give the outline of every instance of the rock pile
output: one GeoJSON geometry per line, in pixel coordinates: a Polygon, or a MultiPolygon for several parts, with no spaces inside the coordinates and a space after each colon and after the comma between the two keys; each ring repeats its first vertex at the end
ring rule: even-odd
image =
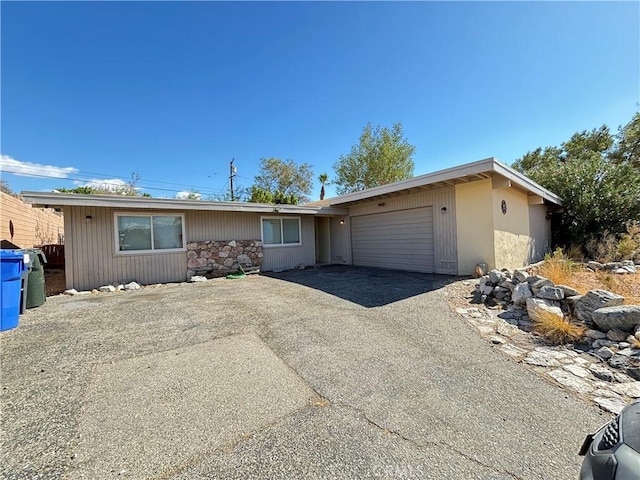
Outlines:
{"type": "MultiPolygon", "coordinates": [[[[525,363],[545,367],[562,367],[551,376],[561,384],[581,385],[577,390],[602,390],[602,385],[596,386],[588,381],[610,382],[614,392],[630,390],[632,397],[640,397],[640,325],[640,305],[624,305],[624,297],[605,290],[592,290],[582,295],[573,288],[563,285],[556,285],[548,279],[531,273],[525,268],[512,271],[506,269],[490,271],[479,279],[474,292],[472,303],[485,304],[497,323],[488,328],[486,322],[479,323],[484,329],[477,327],[485,334],[493,334],[492,340],[496,345],[501,343],[501,337],[514,338],[523,332],[532,332],[542,312],[581,324],[586,327],[584,338],[572,345],[561,347],[555,358],[549,351],[536,349],[528,353],[522,352],[525,363]],[[614,384],[632,382],[633,386],[621,386],[613,388],[614,384]]],[[[457,312],[478,324],[470,308],[463,312],[457,312]]],[[[476,318],[482,318],[482,310],[477,310],[476,318]]],[[[601,391],[599,398],[604,397],[601,391]]]]}

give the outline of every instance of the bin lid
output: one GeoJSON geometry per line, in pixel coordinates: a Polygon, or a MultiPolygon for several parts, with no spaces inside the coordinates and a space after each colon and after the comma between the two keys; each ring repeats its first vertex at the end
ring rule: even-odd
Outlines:
{"type": "Polygon", "coordinates": [[[2,261],[22,261],[24,257],[24,255],[21,251],[2,249],[0,249],[0,257],[2,261]]]}

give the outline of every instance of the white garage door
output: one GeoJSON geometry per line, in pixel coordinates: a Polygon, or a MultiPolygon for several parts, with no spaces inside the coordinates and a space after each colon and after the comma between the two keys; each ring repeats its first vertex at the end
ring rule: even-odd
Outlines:
{"type": "Polygon", "coordinates": [[[351,222],[352,256],[354,265],[434,273],[433,207],[420,208],[352,217],[351,222]]]}

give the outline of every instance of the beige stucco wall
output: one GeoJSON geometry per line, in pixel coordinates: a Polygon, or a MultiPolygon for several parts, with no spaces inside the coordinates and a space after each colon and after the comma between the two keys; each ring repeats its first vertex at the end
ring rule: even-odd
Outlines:
{"type": "Polygon", "coordinates": [[[27,248],[49,244],[57,244],[64,236],[64,220],[62,214],[56,212],[52,209],[33,208],[30,204],[26,204],[19,197],[18,198],[0,191],[0,239],[9,241],[22,248],[27,248]],[[13,224],[14,234],[12,238],[10,231],[10,223],[13,224]]]}
{"type": "Polygon", "coordinates": [[[493,224],[492,204],[493,200],[491,179],[455,185],[455,192],[458,271],[459,275],[471,275],[476,264],[483,262],[487,263],[491,266],[495,266],[495,258],[493,224]]]}
{"type": "Polygon", "coordinates": [[[536,262],[543,259],[545,254],[551,249],[551,223],[547,216],[547,207],[544,205],[533,205],[529,207],[529,226],[530,236],[532,240],[530,252],[530,262],[536,262]]]}
{"type": "Polygon", "coordinates": [[[530,248],[532,243],[529,234],[529,209],[527,194],[510,187],[511,188],[500,188],[492,190],[492,211],[494,222],[495,265],[496,268],[508,268],[512,269],[526,265],[529,261],[530,248]],[[503,199],[506,203],[507,208],[506,213],[502,213],[502,203],[503,199]]]}

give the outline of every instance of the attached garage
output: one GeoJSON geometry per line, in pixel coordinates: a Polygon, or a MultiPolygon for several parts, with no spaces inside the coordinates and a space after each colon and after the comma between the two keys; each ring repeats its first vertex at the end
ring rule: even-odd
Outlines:
{"type": "Polygon", "coordinates": [[[434,247],[433,206],[351,217],[352,260],[354,265],[396,269],[429,273],[434,273],[434,247]]]}

